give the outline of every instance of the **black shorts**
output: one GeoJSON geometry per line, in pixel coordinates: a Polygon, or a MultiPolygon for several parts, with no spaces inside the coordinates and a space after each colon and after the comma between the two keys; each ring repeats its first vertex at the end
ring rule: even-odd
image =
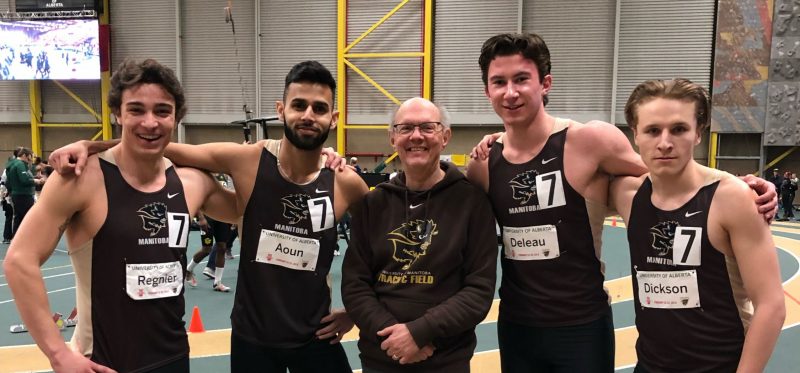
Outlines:
{"type": "Polygon", "coordinates": [[[208,230],[201,230],[201,241],[204,246],[211,246],[212,242],[223,243],[227,243],[232,233],[231,228],[232,225],[227,223],[217,221],[209,217],[205,217],[209,226],[208,230]]]}
{"type": "Polygon", "coordinates": [[[614,371],[614,331],[612,314],[609,307],[608,314],[600,319],[579,325],[559,327],[534,327],[500,320],[497,325],[502,369],[503,373],[530,372],[549,372],[556,373],[565,372],[610,373],[614,371]]]}
{"type": "Polygon", "coordinates": [[[277,373],[285,373],[287,369],[292,373],[315,373],[319,372],[334,373],[353,373],[341,343],[330,344],[330,340],[315,340],[303,346],[295,348],[269,348],[253,344],[231,333],[231,353],[230,357],[231,371],[235,373],[246,372],[277,373]]]}
{"type": "Polygon", "coordinates": [[[148,373],[190,373],[190,366],[189,357],[187,356],[170,363],[155,369],[148,371],[148,373]]]}

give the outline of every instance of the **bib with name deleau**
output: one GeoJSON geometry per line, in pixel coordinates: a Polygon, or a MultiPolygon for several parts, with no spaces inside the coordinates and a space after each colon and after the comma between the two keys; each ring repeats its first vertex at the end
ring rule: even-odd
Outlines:
{"type": "Polygon", "coordinates": [[[599,255],[599,238],[593,234],[593,225],[599,234],[603,220],[602,209],[596,207],[592,212],[588,202],[569,184],[564,175],[564,147],[568,131],[567,121],[558,119],[556,128],[540,152],[526,163],[514,164],[503,158],[503,143],[493,144],[489,158],[489,196],[502,234],[503,252],[501,259],[503,274],[500,290],[500,319],[531,326],[565,326],[582,324],[599,319],[609,312],[608,297],[603,288],[603,273],[599,255]]]}

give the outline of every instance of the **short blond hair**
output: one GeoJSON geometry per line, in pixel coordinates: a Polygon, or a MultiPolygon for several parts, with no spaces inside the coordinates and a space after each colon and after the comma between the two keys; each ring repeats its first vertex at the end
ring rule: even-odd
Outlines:
{"type": "Polygon", "coordinates": [[[700,132],[704,131],[710,124],[710,103],[708,91],[702,86],[684,78],[678,78],[670,80],[648,80],[638,85],[631,94],[625,106],[625,118],[630,128],[635,130],[638,123],[638,107],[654,99],[659,98],[672,99],[687,102],[691,102],[695,104],[695,116],[697,123],[697,130],[700,132]]]}

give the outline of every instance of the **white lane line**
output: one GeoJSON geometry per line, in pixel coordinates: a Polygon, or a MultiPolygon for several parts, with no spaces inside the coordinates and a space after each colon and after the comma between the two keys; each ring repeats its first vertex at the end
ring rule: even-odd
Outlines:
{"type": "MultiPolygon", "coordinates": [[[[47,294],[55,293],[70,290],[72,290],[76,288],[75,286],[71,286],[73,287],[69,287],[55,290],[51,291],[48,291],[47,294]]],[[[8,299],[10,300],[6,300],[0,301],[0,305],[8,303],[14,302],[14,299],[8,299]]]]}
{"type": "MultiPolygon", "coordinates": [[[[43,268],[39,269],[42,271],[46,271],[63,268],[72,267],[71,263],[67,265],[64,265],[52,267],[43,268]]],[[[4,278],[5,277],[4,273],[3,275],[0,275],[0,278],[4,278]]]]}
{"type": "MultiPolygon", "coordinates": [[[[67,272],[69,273],[64,273],[55,275],[47,276],[43,277],[44,280],[52,278],[67,276],[70,275],[74,275],[74,272],[67,272]]],[[[1,285],[0,283],[0,287],[4,287],[9,285],[6,283],[2,283],[1,285]]]]}

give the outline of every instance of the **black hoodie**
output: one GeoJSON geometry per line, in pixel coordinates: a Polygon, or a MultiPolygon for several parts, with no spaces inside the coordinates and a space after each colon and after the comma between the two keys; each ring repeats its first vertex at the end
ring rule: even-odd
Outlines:
{"type": "Polygon", "coordinates": [[[444,178],[429,190],[418,192],[409,190],[405,184],[405,174],[400,174],[388,182],[380,184],[353,209],[351,241],[343,263],[342,297],[348,313],[360,330],[359,348],[364,366],[382,371],[434,371],[451,366],[468,364],[476,345],[475,326],[484,319],[492,303],[496,280],[497,241],[494,216],[487,196],[477,187],[469,183],[455,165],[440,161],[440,166],[445,172],[444,178]],[[382,339],[377,336],[377,331],[397,323],[405,323],[417,345],[421,347],[431,344],[436,348],[432,357],[419,363],[404,366],[393,360],[379,347],[382,339]]]}

